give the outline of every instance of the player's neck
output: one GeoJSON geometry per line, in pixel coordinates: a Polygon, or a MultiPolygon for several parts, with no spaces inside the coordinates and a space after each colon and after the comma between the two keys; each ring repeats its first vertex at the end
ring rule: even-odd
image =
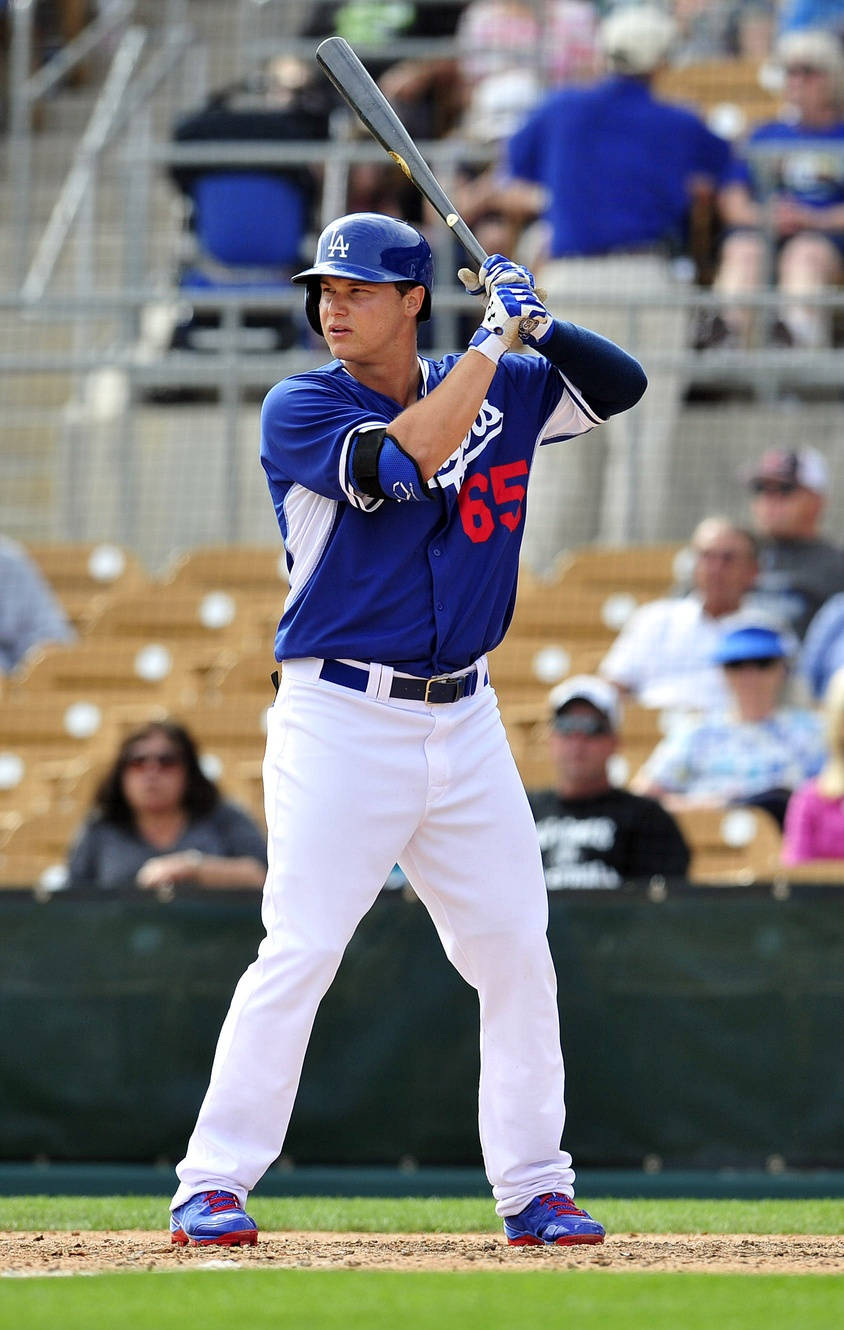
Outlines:
{"type": "Polygon", "coordinates": [[[420,375],[417,353],[415,345],[410,349],[401,348],[394,355],[374,361],[343,360],[344,367],[356,380],[374,391],[395,401],[404,409],[417,400],[420,375]]]}

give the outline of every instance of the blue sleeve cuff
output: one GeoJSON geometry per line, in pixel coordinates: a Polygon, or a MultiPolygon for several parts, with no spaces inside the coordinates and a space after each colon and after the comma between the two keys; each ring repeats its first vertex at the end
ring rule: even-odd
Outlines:
{"type": "Polygon", "coordinates": [[[640,363],[613,342],[590,330],[569,322],[555,320],[552,332],[538,347],[539,353],[569,378],[596,414],[605,419],[630,408],[641,398],[647,386],[647,378],[640,363]]]}

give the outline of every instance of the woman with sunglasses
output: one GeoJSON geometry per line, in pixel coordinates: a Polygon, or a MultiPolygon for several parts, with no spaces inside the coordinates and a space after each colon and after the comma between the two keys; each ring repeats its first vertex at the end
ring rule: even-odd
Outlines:
{"type": "Polygon", "coordinates": [[[825,750],[821,717],[810,709],[789,704],[786,694],[792,646],[782,633],[760,622],[747,622],[724,633],[713,658],[722,667],[731,702],[727,712],[678,725],[657,746],[631,784],[636,791],[659,799],[672,811],[695,805],[722,806],[745,803],[767,808],[781,824],[790,792],[818,772],[824,760],[825,750]]]}
{"type": "Polygon", "coordinates": [[[133,883],[148,890],[184,883],[209,888],[262,888],[266,872],[266,837],[243,810],[222,798],[217,787],[202,771],[195,742],[185,727],[171,721],[153,721],[125,738],[111,767],[97,790],[93,808],[70,853],[69,885],[93,885],[104,889],[133,883]]]}

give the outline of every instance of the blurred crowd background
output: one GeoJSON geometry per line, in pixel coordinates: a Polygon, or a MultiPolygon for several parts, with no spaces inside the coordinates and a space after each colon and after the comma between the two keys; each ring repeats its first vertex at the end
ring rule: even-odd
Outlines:
{"type": "Polygon", "coordinates": [[[0,5],[3,45],[0,246],[0,885],[57,888],[69,882],[258,887],[261,877],[261,759],[274,629],[285,598],[286,565],[257,457],[259,402],[274,381],[326,358],[289,276],[309,263],[321,226],[348,210],[380,210],[415,222],[434,247],[437,282],[423,352],[432,355],[464,347],[481,313],[455,277],[464,256],[409,183],[353,119],[313,60],[319,40],[344,35],[388,94],[449,193],[490,252],[505,251],[533,268],[555,314],[606,332],[643,360],[651,385],[638,409],[572,443],[544,451],[529,495],[521,586],[511,631],[491,663],[512,745],[540,825],[550,887],[612,886],[632,878],[737,882],[799,872],[834,879],[844,861],[841,668],[844,663],[844,560],[837,520],[844,483],[844,5],[838,0],[678,0],[660,5],[570,0],[133,0],[8,0],[0,5]]]}

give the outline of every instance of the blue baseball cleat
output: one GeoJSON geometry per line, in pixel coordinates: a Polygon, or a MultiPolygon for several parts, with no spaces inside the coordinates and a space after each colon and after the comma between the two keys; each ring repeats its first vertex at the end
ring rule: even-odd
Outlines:
{"type": "Polygon", "coordinates": [[[504,1218],[504,1228],[508,1243],[515,1246],[597,1244],[603,1243],[606,1229],[584,1210],[577,1207],[572,1199],[561,1193],[553,1192],[538,1196],[518,1214],[504,1218]]]}
{"type": "Polygon", "coordinates": [[[242,1208],[236,1196],[230,1192],[217,1190],[197,1193],[171,1212],[170,1225],[171,1243],[181,1245],[205,1245],[238,1246],[255,1245],[257,1241],[257,1227],[254,1221],[242,1208]]]}

